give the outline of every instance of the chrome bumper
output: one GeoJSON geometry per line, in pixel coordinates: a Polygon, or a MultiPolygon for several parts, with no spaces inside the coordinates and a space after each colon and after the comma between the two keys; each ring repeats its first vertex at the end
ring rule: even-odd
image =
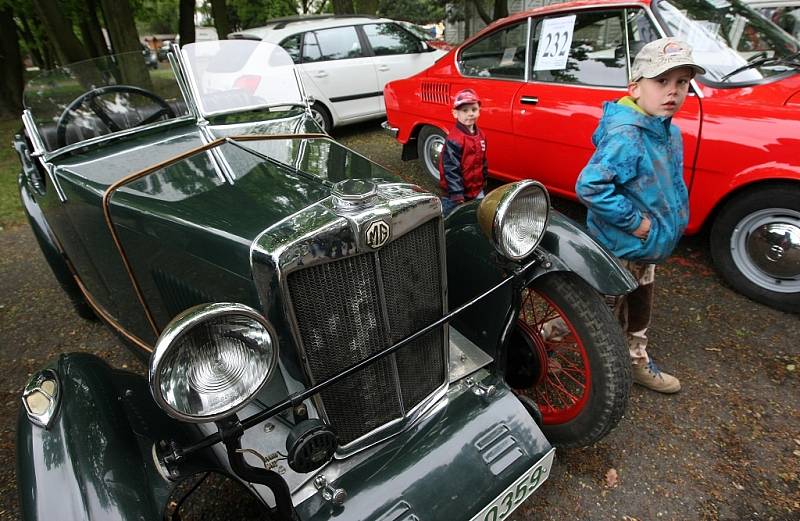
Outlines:
{"type": "Polygon", "coordinates": [[[399,132],[399,128],[393,127],[391,127],[388,121],[388,120],[381,122],[381,127],[387,132],[394,138],[396,138],[399,132]]]}

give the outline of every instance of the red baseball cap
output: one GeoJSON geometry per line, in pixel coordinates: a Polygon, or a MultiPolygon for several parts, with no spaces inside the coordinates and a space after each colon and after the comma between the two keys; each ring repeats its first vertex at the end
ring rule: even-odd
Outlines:
{"type": "Polygon", "coordinates": [[[475,91],[471,89],[463,89],[456,94],[454,100],[453,105],[453,109],[458,109],[461,105],[476,103],[480,105],[481,101],[475,91]]]}

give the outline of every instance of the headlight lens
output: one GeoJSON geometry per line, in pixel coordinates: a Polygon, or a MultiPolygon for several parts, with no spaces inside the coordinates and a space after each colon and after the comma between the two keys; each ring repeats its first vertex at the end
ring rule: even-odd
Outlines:
{"type": "Polygon", "coordinates": [[[157,403],[170,415],[183,421],[198,422],[213,421],[229,415],[242,408],[259,391],[272,375],[277,362],[277,337],[269,323],[256,310],[240,304],[217,303],[197,306],[178,315],[162,332],[150,361],[149,374],[151,391],[157,403]]]}
{"type": "Polygon", "coordinates": [[[512,260],[519,260],[529,255],[541,241],[548,222],[550,205],[549,196],[544,186],[535,181],[527,180],[502,186],[489,193],[482,201],[478,210],[478,218],[481,229],[490,239],[501,254],[512,260]]]}

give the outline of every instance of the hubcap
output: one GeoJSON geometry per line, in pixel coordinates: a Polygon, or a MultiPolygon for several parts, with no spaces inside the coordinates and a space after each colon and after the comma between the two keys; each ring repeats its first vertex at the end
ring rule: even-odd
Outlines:
{"type": "Polygon", "coordinates": [[[444,146],[445,139],[443,136],[436,134],[432,134],[425,139],[424,146],[423,145],[425,166],[429,174],[438,181],[440,179],[439,168],[439,159],[444,146]]]}
{"type": "Polygon", "coordinates": [[[739,270],[747,279],[765,289],[780,293],[792,293],[800,291],[800,211],[777,208],[761,210],[748,215],[739,222],[732,233],[730,243],[732,259],[739,270]]]}
{"type": "Polygon", "coordinates": [[[330,130],[326,126],[325,120],[323,116],[319,111],[315,109],[311,109],[311,111],[314,121],[318,124],[321,129],[327,133],[330,130]]]}
{"type": "Polygon", "coordinates": [[[517,389],[515,392],[531,396],[540,408],[545,426],[564,423],[576,417],[587,404],[591,389],[591,374],[588,356],[581,339],[563,312],[545,296],[528,289],[523,296],[523,303],[517,326],[524,338],[523,346],[532,350],[539,365],[532,371],[533,381],[531,387],[524,389],[517,389]]]}

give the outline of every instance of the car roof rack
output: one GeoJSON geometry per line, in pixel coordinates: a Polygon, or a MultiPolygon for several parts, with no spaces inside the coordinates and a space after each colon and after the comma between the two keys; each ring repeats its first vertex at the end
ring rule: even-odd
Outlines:
{"type": "Polygon", "coordinates": [[[269,20],[265,23],[265,27],[274,26],[273,29],[284,29],[288,24],[312,20],[334,19],[341,18],[363,18],[376,19],[380,18],[374,15],[360,14],[319,14],[315,15],[298,15],[276,18],[269,20]]]}

